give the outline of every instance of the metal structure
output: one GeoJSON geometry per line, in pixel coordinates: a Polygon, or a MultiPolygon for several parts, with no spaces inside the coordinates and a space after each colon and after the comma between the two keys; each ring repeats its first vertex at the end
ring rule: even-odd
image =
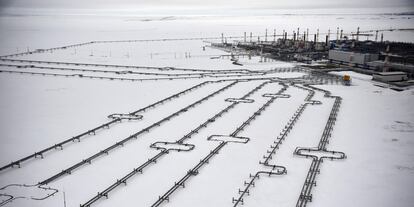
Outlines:
{"type": "MultiPolygon", "coordinates": [[[[7,169],[15,166],[20,167],[22,162],[24,162],[37,157],[43,157],[44,154],[52,151],[56,149],[63,149],[63,146],[76,142],[80,142],[81,138],[91,135],[95,135],[99,131],[104,129],[108,129],[112,125],[121,122],[121,118],[116,118],[111,121],[107,122],[87,131],[75,136],[53,145],[27,156],[18,160],[14,161],[7,165],[0,167],[0,172],[7,169]]],[[[157,106],[177,98],[189,92],[199,88],[205,85],[213,83],[213,82],[206,81],[206,82],[201,83],[182,91],[163,99],[145,107],[137,110],[128,114],[129,115],[137,115],[142,112],[144,112],[157,106]]]]}
{"type": "Polygon", "coordinates": [[[39,182],[39,185],[46,185],[61,177],[65,175],[70,174],[75,170],[86,164],[90,164],[94,160],[104,155],[108,154],[112,151],[118,148],[124,146],[128,142],[134,139],[138,139],[138,136],[143,135],[141,134],[147,133],[154,128],[159,127],[162,123],[166,122],[175,117],[180,115],[180,114],[184,113],[205,101],[235,85],[237,81],[231,83],[210,94],[183,108],[160,120],[141,130],[108,147],[77,163],[68,168],[61,171],[61,172],[54,175],[48,178],[43,181],[39,182]]]}
{"type": "MultiPolygon", "coordinates": [[[[115,183],[110,186],[89,200],[85,203],[80,206],[84,207],[88,207],[103,197],[108,197],[108,193],[110,192],[121,184],[126,182],[130,178],[138,173],[143,173],[143,170],[151,164],[155,164],[157,159],[169,153],[172,149],[168,148],[162,149],[160,147],[161,152],[151,158],[146,162],[142,164],[138,167],[133,169],[132,171],[122,178],[115,183]],[[120,180],[124,182],[117,182],[120,180]]],[[[242,102],[234,102],[228,106],[211,117],[201,124],[196,128],[191,130],[191,131],[175,142],[175,144],[184,144],[184,141],[188,140],[202,129],[207,127],[210,124],[214,122],[232,109],[236,106],[242,102]]],[[[272,81],[267,81],[255,87],[242,97],[243,100],[247,98],[271,82],[272,81]]]]}
{"type": "MultiPolygon", "coordinates": [[[[149,147],[159,152],[118,179],[84,203],[79,206],[84,207],[89,207],[104,197],[108,198],[111,193],[122,185],[126,185],[131,178],[142,173],[151,166],[156,164],[160,158],[172,152],[184,153],[192,151],[196,146],[185,142],[202,130],[219,119],[240,104],[248,104],[256,101],[249,96],[259,92],[263,87],[269,84],[277,83],[283,86],[280,90],[274,93],[261,93],[262,97],[267,98],[265,102],[245,120],[229,135],[213,135],[207,138],[208,141],[216,141],[220,143],[190,169],[153,203],[152,207],[159,206],[166,201],[170,201],[171,196],[181,187],[185,188],[189,179],[201,173],[201,169],[223,150],[227,144],[232,143],[247,144],[250,138],[238,136],[278,98],[290,98],[289,94],[284,93],[290,86],[309,92],[303,102],[296,110],[259,162],[259,166],[268,168],[268,170],[259,170],[249,175],[249,180],[244,182],[245,188],[238,190],[239,196],[232,199],[233,205],[237,206],[244,203],[245,196],[250,194],[251,189],[260,176],[269,176],[283,175],[287,173],[287,169],[283,166],[271,164],[278,150],[286,139],[308,105],[322,104],[312,99],[316,91],[322,92],[326,98],[334,98],[335,101],[318,146],[314,148],[296,148],[295,155],[313,159],[299,196],[296,207],[305,207],[312,199],[312,189],[316,184],[316,176],[320,173],[321,164],[325,159],[337,160],[346,158],[344,153],[336,151],[330,151],[326,149],[329,142],[342,100],[340,96],[332,96],[329,91],[316,88],[312,84],[336,83],[340,82],[340,77],[316,71],[303,67],[292,67],[274,68],[270,70],[248,70],[244,69],[226,70],[195,69],[187,68],[135,66],[43,61],[8,59],[12,57],[52,51],[93,44],[130,42],[193,40],[207,40],[211,38],[185,38],[181,39],[131,40],[119,41],[96,41],[54,48],[32,51],[0,57],[0,67],[9,67],[14,68],[9,70],[0,69],[0,72],[52,76],[128,81],[149,81],[195,79],[210,79],[173,95],[130,113],[115,113],[108,116],[112,120],[82,133],[22,158],[0,168],[0,172],[15,167],[20,167],[22,163],[38,157],[42,158],[46,154],[86,138],[125,120],[135,121],[146,117],[142,113],[187,94],[210,84],[225,83],[220,88],[147,126],[133,134],[105,148],[32,186],[44,189],[55,190],[46,186],[84,166],[99,158],[112,152],[167,122],[185,113],[221,93],[244,81],[262,81],[240,98],[230,97],[223,100],[226,106],[174,142],[160,141],[152,143],[149,147]],[[274,73],[300,72],[307,73],[304,77],[287,79],[266,76],[274,73]],[[160,76],[156,78],[144,78],[140,79],[124,77],[128,75],[149,75],[160,76]],[[67,72],[68,74],[44,72],[33,72],[37,70],[67,72]],[[81,73],[109,74],[114,76],[105,76],[87,75],[81,73]],[[108,69],[109,68],[121,69],[120,71],[108,69]],[[102,68],[106,69],[91,69],[91,67],[102,68]],[[168,71],[179,72],[183,73],[169,73],[168,71]],[[9,65],[7,62],[18,63],[9,65]],[[147,72],[154,69],[157,72],[147,72]],[[45,65],[59,65],[57,66],[43,66],[45,65]],[[138,70],[148,70],[143,72],[138,70]]],[[[289,55],[296,53],[310,56],[314,55],[311,50],[318,50],[317,33],[309,50],[291,51],[287,48],[297,44],[293,47],[305,48],[309,38],[309,30],[302,35],[298,32],[293,34],[293,41],[287,39],[287,31],[280,35],[273,34],[273,41],[268,41],[267,29],[264,41],[259,41],[262,36],[258,35],[258,43],[252,42],[253,33],[250,33],[250,43],[246,39],[246,33],[241,37],[221,37],[223,47],[228,47],[227,39],[244,38],[243,46],[248,49],[260,47],[260,53],[267,52],[278,45],[284,45],[282,53],[289,55]],[[276,36],[282,36],[283,39],[276,40],[276,36]]],[[[0,204],[11,202],[15,197],[5,194],[6,200],[0,204]]],[[[325,52],[325,44],[320,51],[325,52]]],[[[339,37],[339,27],[336,35],[339,37]]],[[[59,191],[56,190],[51,196],[59,191]]]]}
{"type": "MultiPolygon", "coordinates": [[[[250,195],[250,188],[255,186],[255,180],[259,179],[261,175],[268,175],[269,177],[273,175],[282,175],[287,173],[287,169],[283,166],[269,164],[276,152],[282,144],[282,143],[286,138],[301,115],[305,109],[307,105],[321,104],[321,102],[319,101],[312,100],[313,95],[314,97],[315,91],[304,87],[296,85],[291,81],[292,86],[300,89],[308,91],[308,94],[305,99],[305,103],[300,105],[288,122],[270,147],[270,150],[266,150],[266,155],[263,156],[264,161],[259,161],[259,165],[264,165],[265,167],[269,167],[272,169],[269,171],[259,171],[254,174],[249,174],[250,182],[244,181],[245,188],[242,190],[238,188],[238,193],[240,194],[238,198],[232,198],[232,202],[234,207],[244,203],[244,198],[246,195],[250,195]]],[[[279,92],[277,95],[282,98],[288,98],[291,96],[287,96],[279,92]]]]}
{"type": "Polygon", "coordinates": [[[307,175],[299,197],[296,204],[296,207],[306,207],[307,203],[312,201],[313,196],[311,192],[313,187],[316,186],[316,177],[320,172],[321,163],[326,159],[335,160],[345,159],[346,155],[342,152],[334,151],[330,151],[326,149],[330,137],[337,118],[338,113],[342,100],[342,98],[338,96],[333,96],[329,91],[317,88],[313,86],[305,85],[310,88],[324,93],[324,97],[329,98],[333,98],[335,100],[319,143],[317,148],[296,148],[294,154],[300,156],[307,158],[312,158],[312,162],[307,175]],[[308,152],[316,152],[320,154],[326,154],[328,155],[320,156],[308,152]],[[303,153],[307,151],[308,153],[303,153]]]}
{"type": "MultiPolygon", "coordinates": [[[[159,197],[157,201],[150,206],[153,207],[159,206],[165,201],[169,201],[171,195],[180,187],[185,187],[185,182],[190,178],[199,174],[200,169],[206,164],[208,164],[211,158],[218,154],[219,154],[220,150],[230,142],[227,141],[221,141],[219,145],[216,147],[196,165],[192,169],[188,170],[187,174],[183,176],[180,180],[174,183],[174,184],[166,193],[159,197]]],[[[229,136],[236,138],[239,134],[241,132],[254,120],[259,116],[260,116],[263,111],[279,97],[276,96],[271,98],[264,104],[246,120],[233,131],[229,136]]],[[[280,83],[285,86],[278,93],[283,92],[288,87],[284,83],[280,83]]]]}
{"type": "Polygon", "coordinates": [[[56,195],[54,194],[58,193],[58,190],[50,187],[47,187],[35,185],[17,184],[10,184],[1,188],[0,189],[2,191],[7,189],[8,188],[16,187],[19,188],[28,188],[33,187],[38,188],[45,191],[49,191],[51,193],[48,193],[44,196],[40,197],[30,196],[31,197],[21,196],[15,196],[7,194],[0,194],[0,196],[6,197],[8,198],[0,202],[0,206],[4,206],[9,203],[16,199],[21,199],[21,198],[25,199],[38,200],[44,200],[50,197],[56,195]]]}

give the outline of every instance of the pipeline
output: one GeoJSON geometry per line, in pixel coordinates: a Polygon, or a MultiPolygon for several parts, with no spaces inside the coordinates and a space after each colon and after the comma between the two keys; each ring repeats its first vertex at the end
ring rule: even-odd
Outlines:
{"type": "MultiPolygon", "coordinates": [[[[322,104],[319,101],[311,100],[315,94],[314,90],[313,90],[293,84],[292,86],[300,89],[308,91],[308,95],[304,99],[305,103],[300,105],[286,125],[275,141],[270,146],[271,150],[266,150],[267,154],[263,156],[264,161],[259,161],[259,165],[264,165],[265,167],[269,167],[272,169],[269,171],[258,171],[253,175],[249,174],[250,181],[248,182],[245,181],[244,184],[246,187],[242,190],[238,188],[238,193],[240,194],[238,198],[232,198],[232,202],[234,207],[238,206],[240,204],[244,204],[244,195],[250,195],[250,188],[255,186],[254,181],[259,178],[261,174],[265,174],[269,176],[276,175],[282,175],[287,173],[285,166],[273,165],[269,164],[270,160],[272,160],[274,155],[288,135],[297,121],[304,111],[307,105],[322,104]]],[[[281,90],[277,95],[283,95],[281,90]]],[[[291,96],[285,96],[281,98],[288,98],[291,96]]]]}
{"type": "MultiPolygon", "coordinates": [[[[0,167],[0,172],[15,166],[20,167],[22,162],[28,161],[30,159],[39,157],[43,158],[44,154],[51,151],[55,149],[63,149],[63,146],[72,143],[76,141],[80,142],[81,138],[85,137],[92,134],[95,135],[98,130],[108,129],[113,124],[121,122],[121,119],[114,119],[111,121],[107,122],[87,131],[75,136],[53,145],[32,154],[15,161],[12,161],[11,163],[4,166],[0,167]]],[[[144,112],[150,109],[179,97],[184,94],[194,90],[208,84],[215,83],[213,82],[208,81],[195,85],[185,90],[170,96],[154,103],[145,107],[129,113],[129,115],[135,115],[141,112],[144,112]]]]}
{"type": "Polygon", "coordinates": [[[125,71],[107,70],[85,69],[70,68],[54,67],[41,66],[29,65],[23,65],[5,64],[1,64],[0,62],[0,66],[7,67],[14,67],[18,69],[27,69],[27,68],[31,69],[48,70],[69,71],[87,72],[100,73],[110,73],[118,75],[127,75],[131,74],[138,75],[144,75],[165,76],[170,77],[191,76],[201,76],[208,75],[237,74],[242,74],[257,73],[254,71],[247,72],[233,71],[228,71],[222,72],[218,70],[217,72],[209,72],[185,73],[181,73],[177,74],[173,73],[159,73],[147,72],[125,71]]]}
{"type": "Polygon", "coordinates": [[[97,67],[109,67],[116,68],[137,69],[148,69],[166,71],[170,70],[177,71],[181,71],[202,72],[211,73],[224,72],[235,73],[233,72],[243,73],[247,73],[252,72],[252,71],[245,69],[239,69],[229,70],[231,69],[223,70],[219,70],[197,69],[182,68],[168,67],[159,67],[141,66],[121,65],[107,64],[85,63],[71,62],[49,61],[26,60],[15,59],[0,59],[0,61],[17,62],[22,63],[45,64],[66,65],[76,66],[97,67]]]}
{"type": "MultiPolygon", "coordinates": [[[[107,194],[123,183],[126,184],[127,180],[133,176],[139,173],[143,173],[144,168],[148,167],[151,164],[155,164],[159,158],[169,153],[170,149],[164,149],[159,153],[138,167],[133,169],[132,171],[120,179],[119,179],[114,183],[101,192],[98,192],[97,195],[92,198],[85,203],[79,206],[84,207],[88,207],[103,197],[109,198],[107,194]]],[[[238,102],[234,102],[201,124],[196,128],[192,130],[180,139],[176,141],[177,144],[181,144],[188,139],[190,139],[193,135],[197,133],[202,129],[207,127],[211,123],[215,122],[215,121],[237,105],[240,103],[238,102]]],[[[257,86],[242,97],[241,99],[247,98],[260,89],[273,81],[267,81],[257,86]]]]}
{"type": "Polygon", "coordinates": [[[330,92],[326,90],[320,89],[310,85],[304,85],[307,87],[324,93],[324,97],[330,98],[334,98],[335,100],[320,140],[317,148],[298,148],[294,150],[294,155],[298,155],[307,158],[312,158],[312,162],[308,172],[300,194],[295,207],[306,207],[308,202],[311,202],[313,196],[311,193],[313,187],[316,186],[316,177],[320,172],[321,163],[326,159],[334,160],[338,160],[345,159],[346,155],[342,152],[334,151],[329,151],[325,148],[329,142],[329,138],[331,137],[331,133],[337,117],[339,109],[341,104],[342,98],[338,96],[332,96],[330,92]],[[322,152],[334,155],[336,154],[340,155],[338,157],[328,156],[323,156],[319,157],[315,155],[304,154],[303,151],[314,152],[322,152]]]}
{"type": "MultiPolygon", "coordinates": [[[[214,155],[218,154],[221,149],[230,142],[226,141],[221,141],[221,143],[216,147],[205,157],[194,167],[187,172],[179,181],[174,183],[174,184],[166,193],[161,196],[160,195],[158,199],[153,205],[152,203],[151,207],[155,207],[160,205],[165,201],[169,201],[169,197],[180,187],[185,187],[185,182],[190,178],[199,174],[199,170],[206,164],[208,164],[210,160],[214,155]]],[[[270,104],[274,102],[277,97],[273,97],[264,104],[255,112],[244,122],[234,131],[230,134],[230,136],[235,137],[242,131],[254,120],[259,116],[260,116],[261,112],[265,110],[270,104]]],[[[283,90],[287,90],[284,88],[280,89],[283,90]]]]}
{"type": "Polygon", "coordinates": [[[141,130],[114,144],[77,163],[66,169],[65,169],[58,173],[48,178],[43,181],[39,182],[39,185],[46,185],[65,175],[70,174],[75,170],[84,165],[88,163],[90,164],[92,161],[120,147],[125,145],[125,144],[133,139],[138,139],[138,136],[142,134],[147,133],[152,129],[159,126],[163,123],[170,120],[174,117],[186,112],[191,108],[193,108],[198,105],[214,96],[228,89],[239,82],[235,81],[201,99],[181,109],[176,112],[141,130]]]}

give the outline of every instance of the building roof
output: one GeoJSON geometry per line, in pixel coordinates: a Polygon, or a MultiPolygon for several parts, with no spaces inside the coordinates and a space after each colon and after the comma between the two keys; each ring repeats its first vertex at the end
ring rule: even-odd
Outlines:
{"type": "Polygon", "coordinates": [[[385,76],[396,75],[406,75],[406,73],[404,72],[396,71],[394,72],[381,72],[377,74],[380,75],[385,76]]]}

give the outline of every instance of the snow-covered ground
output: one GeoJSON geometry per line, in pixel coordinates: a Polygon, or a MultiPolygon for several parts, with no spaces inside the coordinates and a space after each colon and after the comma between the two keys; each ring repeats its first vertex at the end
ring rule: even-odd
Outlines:
{"type": "MultiPolygon", "coordinates": [[[[276,172],[262,164],[264,157],[279,143],[268,165],[285,166],[287,173],[279,175],[261,175],[243,198],[243,206],[295,206],[298,200],[312,161],[294,154],[296,147],[314,148],[318,146],[335,101],[323,91],[315,90],[312,99],[323,103],[313,105],[309,104],[298,114],[313,89],[298,83],[292,86],[284,81],[302,78],[307,72],[294,70],[295,64],[244,56],[239,59],[242,66],[232,64],[229,54],[216,48],[206,47],[207,43],[200,40],[177,40],[171,41],[96,43],[77,47],[11,57],[24,62],[1,60],[0,72],[0,130],[0,167],[111,121],[107,116],[116,113],[131,113],[168,97],[173,97],[137,113],[142,116],[141,120],[125,120],[64,145],[62,150],[57,147],[49,152],[13,167],[0,171],[0,201],[6,206],[80,206],[142,165],[142,172],[136,173],[91,206],[150,206],[168,194],[162,206],[232,206],[254,174],[261,171],[276,172]],[[194,146],[190,151],[159,150],[149,147],[155,142],[169,142],[184,149],[194,146]],[[213,135],[232,136],[232,142],[208,140],[213,135]],[[278,140],[297,114],[297,118],[283,141],[278,140]],[[42,186],[50,189],[37,188],[37,184],[55,175],[60,176],[42,186]],[[77,168],[69,173],[58,174],[72,165],[77,168]],[[242,102],[228,102],[227,98],[243,98],[242,102]],[[129,139],[122,145],[115,145],[134,134],[135,138],[129,139]],[[13,195],[17,198],[7,203],[8,195],[13,195]],[[29,198],[45,198],[49,193],[53,195],[41,201],[29,198]],[[262,72],[276,68],[282,70],[269,73],[262,72]],[[113,145],[107,154],[99,152],[113,145]],[[6,186],[10,184],[24,184],[29,186],[6,186]],[[190,170],[200,165],[195,173],[190,170]],[[82,161],[93,157],[90,163],[82,161]],[[199,162],[207,157],[209,162],[199,162]],[[184,94],[174,95],[188,89],[184,94]]],[[[411,109],[414,102],[414,89],[399,92],[376,85],[369,76],[348,72],[353,78],[351,87],[334,82],[314,87],[330,91],[331,95],[343,97],[326,149],[344,152],[347,157],[341,160],[324,160],[316,177],[316,184],[311,191],[312,199],[307,206],[395,206],[410,207],[414,201],[412,194],[414,179],[414,113],[411,109]]],[[[266,27],[290,30],[321,18],[328,20],[318,28],[326,30],[340,25],[349,31],[359,26],[369,29],[411,26],[412,16],[399,16],[392,19],[385,15],[366,15],[329,18],[319,15],[283,15],[167,18],[127,16],[77,16],[49,18],[50,16],[20,16],[2,15],[0,20],[2,39],[1,55],[28,49],[56,47],[76,43],[99,40],[150,39],[218,36],[223,32],[229,35],[240,35],[245,31],[262,32],[266,27]]],[[[401,34],[411,34],[403,41],[412,41],[412,31],[401,34]]]]}
{"type": "MultiPolygon", "coordinates": [[[[71,10],[67,11],[51,10],[10,11],[6,10],[0,11],[0,35],[2,39],[0,50],[0,55],[15,53],[31,50],[48,48],[84,42],[103,40],[130,40],[176,38],[201,37],[219,37],[222,33],[226,36],[243,36],[244,32],[251,33],[255,35],[264,35],[267,28],[270,40],[275,28],[277,35],[281,35],[284,29],[290,36],[299,26],[301,35],[308,28],[310,34],[316,33],[318,28],[321,34],[319,40],[324,42],[326,33],[330,30],[330,39],[336,39],[337,26],[346,33],[356,32],[359,26],[362,31],[388,29],[411,28],[414,20],[412,15],[398,13],[390,8],[383,10],[377,10],[367,13],[365,7],[363,10],[323,10],[311,9],[306,11],[294,10],[246,10],[242,11],[232,10],[215,11],[207,13],[199,11],[178,11],[172,12],[148,10],[97,11],[71,10]]],[[[384,40],[388,40],[408,42],[414,42],[413,30],[402,31],[384,32],[384,40]]],[[[109,56],[109,49],[104,49],[103,55],[109,56]]],[[[122,56],[126,54],[117,54],[113,53],[114,56],[122,56]]],[[[182,49],[174,48],[174,53],[182,49]]],[[[374,36],[368,37],[373,40],[374,36]]]]}

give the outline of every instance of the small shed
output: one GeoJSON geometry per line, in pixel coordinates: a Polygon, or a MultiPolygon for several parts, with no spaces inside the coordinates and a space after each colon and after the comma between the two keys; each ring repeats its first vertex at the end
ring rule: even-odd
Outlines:
{"type": "Polygon", "coordinates": [[[407,74],[404,72],[381,72],[377,74],[375,74],[373,75],[373,79],[378,81],[387,82],[404,81],[408,79],[407,74]]]}

